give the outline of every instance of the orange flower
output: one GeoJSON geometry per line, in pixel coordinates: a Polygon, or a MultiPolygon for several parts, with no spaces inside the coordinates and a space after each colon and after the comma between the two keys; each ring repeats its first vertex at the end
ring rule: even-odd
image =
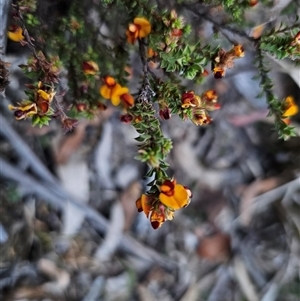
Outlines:
{"type": "Polygon", "coordinates": [[[243,46],[238,44],[239,45],[236,45],[233,47],[234,55],[239,58],[243,57],[245,56],[245,52],[243,46]]]}
{"type": "Polygon", "coordinates": [[[181,107],[184,108],[195,107],[199,107],[201,104],[201,100],[200,96],[197,95],[193,92],[195,91],[187,91],[189,92],[185,92],[182,96],[182,100],[181,98],[182,103],[181,107]]]}
{"type": "Polygon", "coordinates": [[[209,90],[207,91],[202,95],[202,99],[207,102],[211,102],[215,103],[216,102],[218,97],[216,92],[213,90],[209,90]]]}
{"type": "Polygon", "coordinates": [[[151,58],[155,59],[158,55],[158,53],[157,52],[152,49],[154,48],[148,48],[147,51],[147,57],[150,58],[151,58]]]}
{"type": "Polygon", "coordinates": [[[138,17],[134,19],[133,23],[129,24],[128,30],[126,31],[127,39],[128,43],[133,44],[134,44],[137,39],[140,38],[140,39],[143,38],[147,37],[150,33],[151,31],[151,25],[147,19],[139,17],[138,17]]]}
{"type": "Polygon", "coordinates": [[[201,76],[205,77],[209,75],[209,73],[205,68],[203,72],[202,72],[201,76]]]}
{"type": "Polygon", "coordinates": [[[123,87],[119,84],[117,84],[114,78],[109,76],[108,76],[104,78],[104,82],[105,84],[101,87],[99,92],[104,98],[109,99],[110,99],[112,103],[115,107],[119,105],[121,101],[125,107],[130,107],[134,105],[134,98],[129,94],[129,90],[127,87],[123,87]]]}
{"type": "Polygon", "coordinates": [[[174,210],[181,209],[179,208],[185,207],[189,204],[190,200],[189,193],[187,189],[182,185],[180,184],[176,184],[176,180],[165,180],[163,184],[160,187],[160,191],[159,198],[161,202],[162,203],[167,207],[168,207],[174,210]]]}
{"type": "Polygon", "coordinates": [[[225,69],[222,67],[218,67],[218,66],[214,68],[213,67],[214,77],[214,78],[219,79],[224,77],[225,75],[225,69]]]}
{"type": "Polygon", "coordinates": [[[153,206],[152,205],[153,199],[151,197],[144,194],[142,194],[142,195],[136,202],[136,206],[138,210],[138,212],[144,212],[147,218],[148,218],[153,206]]]}
{"type": "Polygon", "coordinates": [[[20,120],[25,119],[28,117],[31,117],[37,114],[37,107],[35,103],[24,101],[23,103],[19,103],[18,106],[9,105],[8,108],[15,111],[14,113],[16,120],[20,120]]]}
{"type": "Polygon", "coordinates": [[[258,0],[249,0],[249,5],[252,7],[257,5],[258,4],[258,0]]]}
{"type": "Polygon", "coordinates": [[[128,94],[129,90],[127,87],[123,87],[119,85],[117,85],[113,92],[111,96],[111,101],[114,106],[118,106],[122,100],[123,105],[126,107],[132,107],[134,104],[134,99],[129,93],[128,94]]]}
{"type": "MultiPolygon", "coordinates": [[[[131,94],[127,93],[123,94],[120,97],[120,99],[125,107],[132,107],[134,104],[134,99],[131,94]]],[[[127,90],[129,91],[128,88],[127,90]]]]}
{"type": "Polygon", "coordinates": [[[206,125],[210,123],[211,123],[212,119],[211,118],[205,110],[201,109],[194,112],[193,118],[192,120],[194,124],[199,125],[206,125]]]}
{"type": "Polygon", "coordinates": [[[242,45],[238,44],[239,45],[234,45],[232,49],[231,50],[227,52],[223,49],[220,49],[217,54],[213,61],[213,65],[212,69],[214,73],[214,78],[219,79],[225,76],[226,69],[229,68],[233,68],[234,66],[234,59],[244,57],[245,53],[244,49],[242,45]]]}
{"type": "Polygon", "coordinates": [[[217,99],[218,97],[215,91],[213,90],[209,90],[202,94],[203,106],[206,110],[213,111],[221,108],[220,104],[217,103],[217,99]]]}
{"type": "Polygon", "coordinates": [[[79,103],[75,105],[76,108],[78,112],[82,112],[86,110],[87,106],[87,105],[83,103],[79,103]]]}
{"type": "Polygon", "coordinates": [[[166,220],[165,215],[163,212],[153,211],[151,214],[150,218],[151,226],[154,228],[152,229],[156,229],[160,227],[161,227],[161,226],[165,221],[166,220]]]}
{"type": "Polygon", "coordinates": [[[35,101],[37,105],[39,115],[42,115],[47,114],[50,108],[50,104],[52,101],[56,93],[52,87],[45,86],[41,81],[38,84],[37,90],[35,93],[35,101]]]}
{"type": "Polygon", "coordinates": [[[114,91],[122,87],[118,84],[116,82],[114,78],[110,76],[106,76],[103,80],[104,81],[104,85],[102,85],[99,91],[103,98],[110,99],[111,99],[114,91]]]}
{"type": "Polygon", "coordinates": [[[14,25],[15,26],[10,26],[9,30],[8,31],[8,38],[13,41],[15,42],[19,42],[23,40],[24,40],[25,37],[23,35],[23,31],[21,27],[14,25]]]}
{"type": "Polygon", "coordinates": [[[86,61],[88,62],[83,62],[82,64],[82,68],[85,75],[95,75],[99,70],[99,68],[96,62],[92,61],[86,61]]]}
{"type": "Polygon", "coordinates": [[[297,114],[299,110],[299,108],[297,104],[295,102],[294,98],[291,96],[287,96],[289,97],[286,97],[282,105],[283,113],[282,117],[289,117],[297,114]]]}

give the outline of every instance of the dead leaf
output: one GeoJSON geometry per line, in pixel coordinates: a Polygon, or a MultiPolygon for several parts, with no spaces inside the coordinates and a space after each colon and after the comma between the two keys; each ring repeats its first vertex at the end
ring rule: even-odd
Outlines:
{"type": "Polygon", "coordinates": [[[210,261],[223,262],[228,260],[230,256],[231,250],[231,239],[229,235],[221,232],[217,233],[207,237],[203,238],[200,242],[197,252],[200,257],[210,260],[210,261]]]}
{"type": "Polygon", "coordinates": [[[124,217],[124,211],[122,206],[120,202],[116,202],[112,207],[111,212],[110,224],[109,224],[107,233],[103,242],[98,249],[95,254],[95,257],[101,261],[105,261],[109,260],[116,250],[119,244],[123,234],[125,218],[124,217]]]}
{"type": "Polygon", "coordinates": [[[57,164],[65,164],[71,156],[80,146],[84,138],[85,134],[86,123],[79,123],[72,134],[67,136],[64,136],[63,140],[61,144],[55,151],[55,156],[57,164]]]}
{"type": "Polygon", "coordinates": [[[261,24],[253,28],[250,34],[250,36],[254,38],[254,39],[258,39],[263,33],[266,23],[262,23],[264,24],[261,24]]]}
{"type": "Polygon", "coordinates": [[[250,278],[247,270],[246,267],[243,262],[242,259],[237,256],[236,256],[234,260],[234,266],[235,278],[239,284],[244,294],[249,301],[259,301],[258,294],[254,285],[250,278]]]}
{"type": "Polygon", "coordinates": [[[136,216],[138,212],[136,208],[135,201],[140,197],[142,188],[140,183],[138,181],[134,181],[128,188],[125,192],[123,192],[120,198],[123,208],[125,216],[125,222],[124,229],[125,231],[130,230],[135,216],[136,216]]]}
{"type": "MultiPolygon", "coordinates": [[[[254,215],[255,206],[252,206],[256,196],[263,193],[273,189],[277,187],[278,186],[280,182],[278,178],[268,178],[270,179],[261,180],[257,180],[248,186],[244,191],[241,198],[240,207],[240,221],[243,225],[248,226],[250,223],[252,219],[253,213],[254,215]]],[[[256,205],[259,206],[259,204],[256,205]]]]}

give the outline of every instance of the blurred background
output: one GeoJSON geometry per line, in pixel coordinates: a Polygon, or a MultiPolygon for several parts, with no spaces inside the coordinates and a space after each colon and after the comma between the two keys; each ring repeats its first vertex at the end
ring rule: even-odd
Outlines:
{"type": "MultiPolygon", "coordinates": [[[[149,167],[134,159],[137,150],[136,133],[132,126],[119,122],[120,110],[109,105],[107,110],[96,115],[92,120],[82,119],[73,132],[63,134],[59,123],[52,121],[49,127],[33,128],[29,121],[16,121],[6,105],[24,99],[24,83],[28,82],[18,65],[25,64],[29,55],[29,49],[9,40],[3,60],[10,63],[10,84],[1,96],[0,147],[0,299],[4,301],[78,301],[176,301],[300,301],[300,113],[291,119],[298,136],[285,141],[278,139],[272,117],[266,117],[269,110],[264,98],[257,99],[256,95],[260,92],[259,81],[251,80],[258,72],[253,64],[254,50],[241,39],[228,31],[228,36],[245,46],[246,56],[236,61],[234,69],[228,71],[225,78],[216,81],[211,73],[201,86],[186,81],[187,88],[199,92],[214,88],[219,96],[221,109],[212,113],[213,123],[208,126],[198,127],[188,121],[183,122],[176,116],[162,122],[162,131],[173,140],[173,148],[168,158],[170,174],[193,191],[193,199],[188,207],[176,212],[176,218],[154,231],[144,214],[137,212],[135,202],[145,190],[151,179],[143,178],[149,167]]],[[[250,26],[247,34],[257,34],[265,28],[291,18],[300,11],[299,5],[288,1],[275,1],[269,10],[260,5],[245,15],[250,26]],[[279,18],[269,19],[270,10],[279,18]]],[[[300,69],[287,60],[279,62],[270,57],[269,61],[276,94],[281,98],[291,95],[300,106],[300,69]]],[[[68,13],[68,1],[38,1],[39,20],[51,24],[60,16],[68,13]]],[[[212,37],[213,25],[190,15],[186,15],[194,26],[199,26],[199,36],[212,37]]],[[[132,90],[137,89],[134,76],[140,65],[133,49],[131,54],[133,77],[130,83],[132,90]]],[[[230,48],[229,42],[224,41],[224,47],[230,48]]],[[[90,5],[85,3],[84,10],[90,5]]]]}

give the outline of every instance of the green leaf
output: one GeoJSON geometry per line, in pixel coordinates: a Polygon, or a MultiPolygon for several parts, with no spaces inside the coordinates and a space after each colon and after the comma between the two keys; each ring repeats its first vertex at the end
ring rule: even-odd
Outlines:
{"type": "Polygon", "coordinates": [[[32,125],[35,126],[40,123],[40,116],[36,115],[35,114],[32,118],[32,125]]]}

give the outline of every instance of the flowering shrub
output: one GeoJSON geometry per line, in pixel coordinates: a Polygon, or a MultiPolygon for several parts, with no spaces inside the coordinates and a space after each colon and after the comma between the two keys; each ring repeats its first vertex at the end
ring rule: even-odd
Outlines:
{"type": "MultiPolygon", "coordinates": [[[[8,29],[8,38],[14,42],[28,47],[32,54],[26,65],[20,66],[32,82],[26,89],[27,99],[8,107],[13,110],[16,120],[31,119],[33,125],[45,126],[54,118],[60,120],[65,131],[72,130],[76,125],[79,117],[90,117],[103,111],[110,100],[113,106],[121,106],[120,121],[132,125],[139,135],[136,139],[139,144],[136,158],[148,164],[150,168],[146,176],[154,178],[149,189],[136,202],[137,209],[144,212],[155,229],[161,226],[164,221],[173,219],[175,211],[189,205],[192,191],[180,184],[167,173],[168,165],[166,158],[172,147],[172,141],[163,135],[160,126],[161,120],[168,120],[174,115],[178,115],[183,121],[189,119],[197,126],[208,126],[213,121],[208,112],[220,109],[216,92],[210,88],[198,95],[184,84],[189,80],[201,85],[209,74],[209,67],[216,81],[226,77],[227,69],[234,68],[235,61],[243,59],[246,52],[244,45],[229,38],[227,32],[231,33],[252,47],[255,52],[255,62],[258,72],[257,77],[268,102],[270,114],[274,114],[276,127],[280,137],[286,139],[294,135],[293,129],[289,124],[289,118],[298,113],[298,106],[292,97],[288,96],[283,100],[279,100],[274,93],[268,69],[265,62],[268,55],[281,59],[289,58],[299,65],[300,59],[300,25],[297,19],[287,25],[283,25],[279,28],[272,28],[256,38],[246,34],[247,26],[243,20],[245,12],[254,8],[258,5],[268,5],[269,1],[230,0],[198,1],[176,0],[176,9],[166,6],[164,10],[145,0],[101,0],[85,5],[76,0],[72,2],[67,15],[57,20],[51,29],[58,34],[53,35],[46,25],[39,26],[43,20],[39,20],[35,15],[36,5],[35,1],[18,0],[13,2],[11,24],[8,29]],[[136,94],[132,94],[128,87],[129,55],[134,52],[138,53],[141,63],[141,80],[136,94]],[[198,29],[196,25],[188,24],[187,13],[200,21],[212,24],[216,39],[207,40],[198,37],[198,29]],[[69,90],[59,92],[61,71],[67,71],[69,90]],[[219,10],[222,19],[214,18],[213,10],[219,10]],[[95,14],[97,21],[87,17],[91,11],[95,14]],[[222,39],[232,46],[223,47],[222,39]],[[102,25],[107,28],[107,33],[103,34],[102,25]],[[64,108],[71,108],[70,113],[64,108]]],[[[6,64],[1,61],[3,73],[1,88],[8,84],[6,64]]]]}

